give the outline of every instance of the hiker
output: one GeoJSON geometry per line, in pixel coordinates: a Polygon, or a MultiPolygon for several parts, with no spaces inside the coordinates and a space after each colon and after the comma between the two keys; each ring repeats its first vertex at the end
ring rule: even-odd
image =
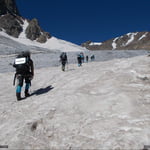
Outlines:
{"type": "Polygon", "coordinates": [[[93,54],[91,57],[91,61],[94,61],[95,60],[95,56],[93,54]]]}
{"type": "Polygon", "coordinates": [[[89,58],[87,54],[86,59],[87,64],[88,62],[88,60],[89,58]]]}
{"type": "Polygon", "coordinates": [[[23,85],[25,79],[25,89],[24,94],[25,92],[25,97],[26,97],[30,96],[29,91],[29,89],[31,85],[31,80],[33,79],[34,73],[34,67],[32,59],[30,57],[30,52],[28,51],[24,51],[26,52],[21,52],[17,57],[14,62],[13,67],[17,68],[16,69],[16,71],[14,79],[14,85],[15,83],[15,79],[17,79],[16,94],[17,99],[18,101],[22,99],[21,94],[21,89],[23,85]]]}
{"type": "Polygon", "coordinates": [[[81,55],[82,63],[84,63],[84,53],[82,52],[79,54],[81,55]]]}
{"type": "Polygon", "coordinates": [[[65,66],[67,62],[68,64],[68,60],[66,52],[62,52],[60,56],[60,61],[62,65],[62,71],[65,71],[65,66]]]}
{"type": "Polygon", "coordinates": [[[77,55],[78,66],[80,66],[78,67],[82,66],[82,57],[81,53],[77,55]]]}

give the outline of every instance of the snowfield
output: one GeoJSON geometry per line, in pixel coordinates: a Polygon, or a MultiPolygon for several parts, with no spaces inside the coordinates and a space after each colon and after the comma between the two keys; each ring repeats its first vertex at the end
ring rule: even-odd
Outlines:
{"type": "Polygon", "coordinates": [[[53,36],[49,39],[48,39],[46,43],[40,43],[36,41],[32,41],[26,38],[25,30],[27,26],[28,25],[26,21],[25,22],[23,27],[23,31],[20,35],[19,38],[15,38],[5,33],[5,31],[0,31],[0,47],[2,47],[10,52],[15,52],[22,51],[29,49],[33,51],[41,51],[43,50],[51,52],[52,51],[56,52],[57,51],[63,51],[67,52],[78,51],[87,51],[87,49],[80,46],[76,44],[60,39],[57,38],[53,36]],[[10,50],[11,48],[11,51],[10,50]]]}
{"type": "MultiPolygon", "coordinates": [[[[8,145],[9,149],[142,149],[146,145],[150,145],[150,64],[150,58],[146,54],[142,55],[135,55],[135,57],[114,58],[103,61],[84,63],[82,67],[77,67],[77,63],[72,63],[68,65],[66,72],[62,72],[60,65],[56,66],[43,66],[35,69],[35,76],[32,82],[31,90],[32,96],[19,102],[16,101],[15,92],[15,88],[12,84],[14,72],[3,71],[0,74],[0,104],[0,145],[8,145]]],[[[104,56],[102,52],[101,55],[95,57],[98,58],[104,56]]],[[[112,57],[116,54],[110,51],[111,55],[112,57]]],[[[33,55],[33,60],[36,58],[33,55]]],[[[13,58],[9,59],[7,63],[13,58]]],[[[23,95],[23,88],[22,90],[22,97],[23,95]]],[[[43,57],[37,57],[40,59],[43,57]]],[[[135,52],[135,54],[140,52],[135,52]]]]}

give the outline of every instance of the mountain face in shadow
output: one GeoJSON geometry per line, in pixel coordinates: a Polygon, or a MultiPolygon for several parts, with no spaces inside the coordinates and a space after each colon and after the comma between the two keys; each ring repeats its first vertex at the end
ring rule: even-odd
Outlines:
{"type": "Polygon", "coordinates": [[[4,15],[9,13],[15,15],[20,15],[20,14],[17,7],[15,0],[1,0],[0,3],[0,15],[4,15]]]}

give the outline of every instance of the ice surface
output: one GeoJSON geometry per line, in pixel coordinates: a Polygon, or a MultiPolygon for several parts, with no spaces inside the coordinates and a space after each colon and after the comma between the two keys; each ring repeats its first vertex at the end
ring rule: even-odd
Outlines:
{"type": "MultiPolygon", "coordinates": [[[[0,129],[0,145],[8,145],[10,149],[142,149],[146,145],[150,144],[150,75],[149,66],[150,60],[145,51],[101,51],[99,52],[91,52],[85,53],[89,55],[94,53],[96,58],[95,62],[84,63],[82,67],[78,67],[76,61],[76,53],[68,53],[69,63],[66,72],[62,72],[61,69],[60,64],[57,64],[59,56],[59,53],[41,53],[32,55],[35,65],[35,76],[33,80],[30,92],[34,94],[30,97],[20,102],[16,102],[15,91],[15,87],[13,87],[12,83],[14,72],[9,70],[12,66],[8,68],[6,67],[9,62],[13,61],[14,57],[1,57],[0,62],[4,65],[0,69],[1,70],[0,77],[0,129]],[[5,66],[6,70],[3,69],[5,66]]],[[[23,93],[24,89],[22,89],[22,97],[23,93]]]]}
{"type": "MultiPolygon", "coordinates": [[[[148,52],[143,50],[139,51],[126,50],[118,51],[114,50],[98,51],[84,51],[84,56],[88,55],[89,57],[94,54],[96,59],[83,64],[82,68],[77,66],[77,54],[81,51],[76,46],[57,39],[53,38],[54,42],[53,48],[48,49],[39,47],[35,45],[26,45],[26,43],[21,44],[7,36],[1,35],[0,38],[0,93],[0,145],[8,145],[9,149],[95,149],[142,149],[146,145],[150,145],[150,72],[149,68],[150,60],[147,56],[148,52]],[[15,88],[12,84],[15,70],[10,64],[14,62],[15,54],[20,51],[29,50],[32,52],[31,57],[33,59],[35,68],[35,74],[30,91],[32,96],[19,102],[16,101],[15,92],[15,88]],[[66,71],[62,73],[59,61],[60,52],[67,49],[68,61],[69,63],[66,67],[66,71]],[[59,47],[55,42],[61,43],[59,47]]],[[[24,93],[24,87],[22,90],[22,97],[24,93]]],[[[20,38],[24,37],[23,32],[20,38]]]]}

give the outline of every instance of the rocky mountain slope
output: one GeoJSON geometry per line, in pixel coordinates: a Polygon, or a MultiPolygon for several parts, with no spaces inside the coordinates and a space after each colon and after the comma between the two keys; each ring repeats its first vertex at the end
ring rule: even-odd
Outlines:
{"type": "Polygon", "coordinates": [[[90,50],[142,50],[142,49],[146,50],[150,50],[150,32],[136,32],[134,33],[129,33],[122,36],[111,39],[100,43],[95,43],[91,41],[88,41],[82,44],[83,47],[85,47],[90,50]]]}
{"type": "Polygon", "coordinates": [[[64,51],[68,52],[69,51],[81,51],[86,50],[86,49],[80,46],[64,40],[58,39],[52,36],[47,32],[43,31],[40,26],[37,19],[33,18],[35,19],[30,20],[23,18],[20,14],[16,5],[16,4],[15,0],[0,0],[0,55],[14,54],[17,53],[21,51],[29,50],[32,52],[49,52],[54,51],[52,52],[64,51]]]}
{"type": "Polygon", "coordinates": [[[24,19],[20,14],[16,5],[16,4],[15,0],[1,0],[0,3],[0,31],[4,31],[9,35],[18,38],[22,31],[23,31],[23,27],[26,20],[28,23],[28,25],[25,32],[26,33],[26,37],[31,40],[35,40],[41,43],[45,43],[51,36],[48,32],[43,31],[39,25],[38,20],[34,18],[35,19],[30,20],[24,19]]]}
{"type": "MultiPolygon", "coordinates": [[[[43,30],[40,26],[38,20],[34,18],[31,20],[26,19],[21,16],[17,7],[15,0],[1,0],[0,3],[0,31],[3,31],[9,35],[16,38],[19,38],[22,32],[24,32],[27,39],[29,39],[32,41],[36,41],[39,43],[46,43],[52,36],[47,32],[43,31],[43,30]]],[[[90,41],[84,42],[81,46],[86,48],[90,50],[139,50],[143,49],[146,50],[150,50],[150,32],[138,32],[134,33],[129,33],[122,36],[111,39],[103,42],[97,43],[90,41]]]]}

